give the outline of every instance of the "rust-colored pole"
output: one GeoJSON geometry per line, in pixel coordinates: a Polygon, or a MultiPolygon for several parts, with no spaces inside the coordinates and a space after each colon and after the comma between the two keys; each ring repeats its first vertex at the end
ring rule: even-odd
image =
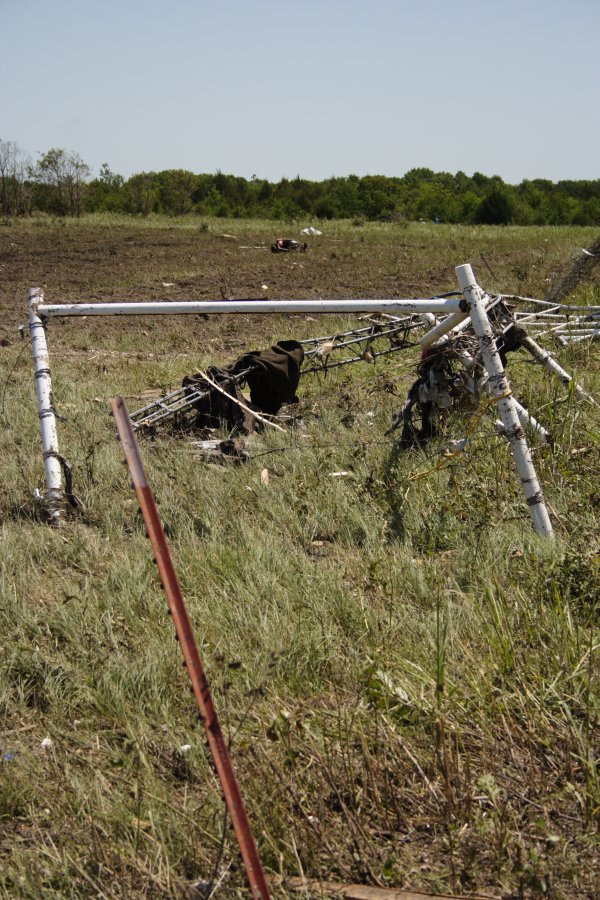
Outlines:
{"type": "Polygon", "coordinates": [[[233,767],[231,757],[219,721],[174,567],[151,489],[148,484],[141,457],[124,401],[121,397],[111,400],[112,409],[135,489],[168,601],[176,631],[204,725],[209,745],[239,845],[253,897],[268,900],[270,896],[267,884],[233,767]]]}

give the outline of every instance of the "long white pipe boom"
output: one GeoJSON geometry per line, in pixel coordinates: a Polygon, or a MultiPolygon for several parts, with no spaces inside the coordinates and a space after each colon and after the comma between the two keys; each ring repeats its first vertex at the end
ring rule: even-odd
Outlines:
{"type": "Polygon", "coordinates": [[[457,279],[465,297],[474,331],[479,340],[481,356],[488,374],[488,382],[492,393],[497,399],[498,412],[508,439],[535,529],[538,534],[549,538],[553,536],[553,530],[525,436],[519,420],[512,395],[497,348],[493,332],[485,308],[485,295],[476,282],[471,266],[467,264],[456,268],[457,279]]]}
{"type": "Polygon", "coordinates": [[[441,299],[391,299],[261,300],[156,302],[53,304],[39,304],[36,309],[37,314],[42,320],[51,317],[121,315],[152,315],[252,313],[337,313],[382,312],[418,314],[428,312],[442,314],[459,313],[463,301],[459,298],[441,299]]]}

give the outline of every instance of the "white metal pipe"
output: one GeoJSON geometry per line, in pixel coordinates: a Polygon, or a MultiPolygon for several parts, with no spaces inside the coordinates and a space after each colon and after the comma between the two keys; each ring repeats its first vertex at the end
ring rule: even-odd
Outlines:
{"type": "MultiPolygon", "coordinates": [[[[526,327],[526,332],[534,332],[539,336],[542,334],[553,334],[566,332],[579,333],[583,333],[592,332],[599,329],[593,327],[593,322],[567,323],[560,323],[556,325],[550,322],[545,324],[541,322],[528,323],[526,327]]],[[[521,324],[518,320],[516,324],[521,324]]]]}
{"type": "MultiPolygon", "coordinates": [[[[470,326],[470,319],[467,313],[462,313],[452,314],[440,321],[437,321],[433,328],[422,337],[419,342],[422,347],[427,347],[437,344],[441,344],[457,335],[470,326]]],[[[492,300],[487,294],[483,294],[484,300],[484,304],[486,308],[491,304],[492,300]]]]}
{"type": "Polygon", "coordinates": [[[547,311],[536,311],[532,313],[525,313],[517,310],[513,314],[514,317],[520,324],[531,319],[539,319],[539,317],[557,319],[555,318],[564,319],[565,318],[564,314],[558,314],[554,311],[559,310],[560,306],[556,306],[547,311]]]}
{"type": "MultiPolygon", "coordinates": [[[[429,347],[439,341],[451,331],[461,324],[468,326],[469,322],[468,315],[466,312],[459,311],[448,316],[441,321],[437,322],[432,329],[420,338],[419,342],[422,347],[429,347]]],[[[432,310],[428,312],[436,312],[432,310]]]]}
{"type": "Polygon", "coordinates": [[[573,381],[575,394],[581,399],[590,400],[595,403],[592,398],[588,396],[581,386],[574,382],[571,376],[557,363],[555,359],[530,336],[526,336],[521,342],[521,345],[543,366],[557,376],[563,385],[567,386],[573,381]]]}
{"type": "Polygon", "coordinates": [[[465,299],[475,334],[479,338],[480,351],[488,376],[491,392],[497,399],[498,412],[506,434],[530,511],[534,526],[538,534],[547,537],[552,537],[553,531],[542,491],[533,464],[531,456],[504,370],[485,308],[484,293],[476,282],[471,266],[467,264],[456,268],[457,278],[465,299]]]}
{"type": "MultiPolygon", "coordinates": [[[[551,443],[551,435],[531,413],[515,398],[513,398],[516,410],[520,423],[525,428],[529,428],[539,435],[540,439],[545,443],[551,443]]],[[[503,427],[503,423],[500,422],[499,424],[503,427]]]]}
{"type": "Polygon", "coordinates": [[[55,414],[52,402],[52,387],[45,327],[38,313],[39,305],[43,299],[43,292],[38,288],[31,288],[29,292],[29,320],[36,386],[47,487],[47,501],[51,518],[56,520],[60,514],[60,502],[62,495],[62,476],[55,414]]]}
{"type": "Polygon", "coordinates": [[[542,330],[536,329],[536,336],[539,337],[543,335],[551,335],[568,331],[576,332],[581,330],[585,330],[585,325],[590,323],[577,322],[573,323],[564,321],[556,324],[549,322],[542,330]]]}
{"type": "MultiPolygon", "coordinates": [[[[549,322],[547,326],[540,322],[534,322],[525,326],[525,332],[534,334],[540,337],[545,334],[592,334],[598,328],[586,328],[584,323],[577,325],[557,325],[551,328],[547,327],[553,323],[549,322]]],[[[518,326],[522,323],[517,322],[518,326]]]]}
{"type": "MultiPolygon", "coordinates": [[[[460,298],[408,300],[410,299],[282,300],[193,301],[169,302],[92,303],[39,305],[38,313],[41,318],[75,316],[146,315],[253,313],[346,313],[369,312],[406,312],[415,314],[429,312],[442,314],[457,313],[460,309],[460,298]]],[[[460,319],[465,318],[461,312],[460,319]]]]}
{"type": "MultiPolygon", "coordinates": [[[[438,326],[443,324],[448,320],[439,321],[432,313],[426,313],[422,316],[427,322],[433,326],[432,330],[423,337],[426,338],[433,334],[438,326]]],[[[465,350],[455,348],[455,353],[467,369],[473,362],[473,357],[465,350]]],[[[453,330],[455,336],[470,324],[470,318],[467,316],[464,321],[459,323],[453,330]]],[[[436,342],[440,347],[451,341],[451,334],[445,333],[440,337],[436,337],[436,342]]],[[[423,338],[419,342],[423,347],[423,338]]],[[[429,342],[424,346],[430,346],[429,342]]]]}
{"type": "Polygon", "coordinates": [[[532,298],[519,295],[500,294],[498,295],[501,300],[514,301],[518,301],[541,305],[547,307],[558,308],[563,309],[569,312],[574,311],[579,311],[587,313],[593,313],[600,312],[600,307],[595,305],[591,306],[579,306],[532,298]]]}
{"type": "Polygon", "coordinates": [[[577,334],[559,335],[559,340],[564,344],[581,342],[587,340],[593,341],[600,337],[600,330],[593,330],[595,331],[581,333],[577,334]]]}

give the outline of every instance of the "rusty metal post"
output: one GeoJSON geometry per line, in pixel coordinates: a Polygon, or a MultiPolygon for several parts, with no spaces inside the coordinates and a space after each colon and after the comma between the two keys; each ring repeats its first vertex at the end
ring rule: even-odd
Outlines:
{"type": "Polygon", "coordinates": [[[209,745],[238,842],[253,897],[262,900],[269,900],[269,891],[233,767],[228,747],[221,728],[199,652],[151,489],[148,484],[142,461],[126,407],[122,397],[110,401],[132,479],[152,546],[187,669],[203,722],[209,745]]]}

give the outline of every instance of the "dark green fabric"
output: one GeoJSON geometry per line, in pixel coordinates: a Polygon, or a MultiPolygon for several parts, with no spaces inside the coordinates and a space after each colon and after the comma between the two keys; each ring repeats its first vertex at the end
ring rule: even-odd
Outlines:
{"type": "Polygon", "coordinates": [[[238,359],[228,370],[233,374],[237,374],[251,367],[253,370],[244,377],[250,389],[251,404],[258,410],[274,416],[283,404],[298,402],[296,391],[299,382],[301,366],[304,358],[304,351],[301,344],[293,340],[279,341],[279,343],[266,350],[248,352],[238,359]]]}
{"type": "MultiPolygon", "coordinates": [[[[196,390],[202,391],[202,395],[192,404],[197,413],[196,424],[201,427],[213,428],[224,427],[249,433],[254,429],[254,417],[203,379],[200,374],[185,377],[181,386],[196,390]]],[[[243,397],[237,381],[230,372],[213,367],[209,367],[207,371],[208,377],[234,398],[243,402],[243,397]]]]}

